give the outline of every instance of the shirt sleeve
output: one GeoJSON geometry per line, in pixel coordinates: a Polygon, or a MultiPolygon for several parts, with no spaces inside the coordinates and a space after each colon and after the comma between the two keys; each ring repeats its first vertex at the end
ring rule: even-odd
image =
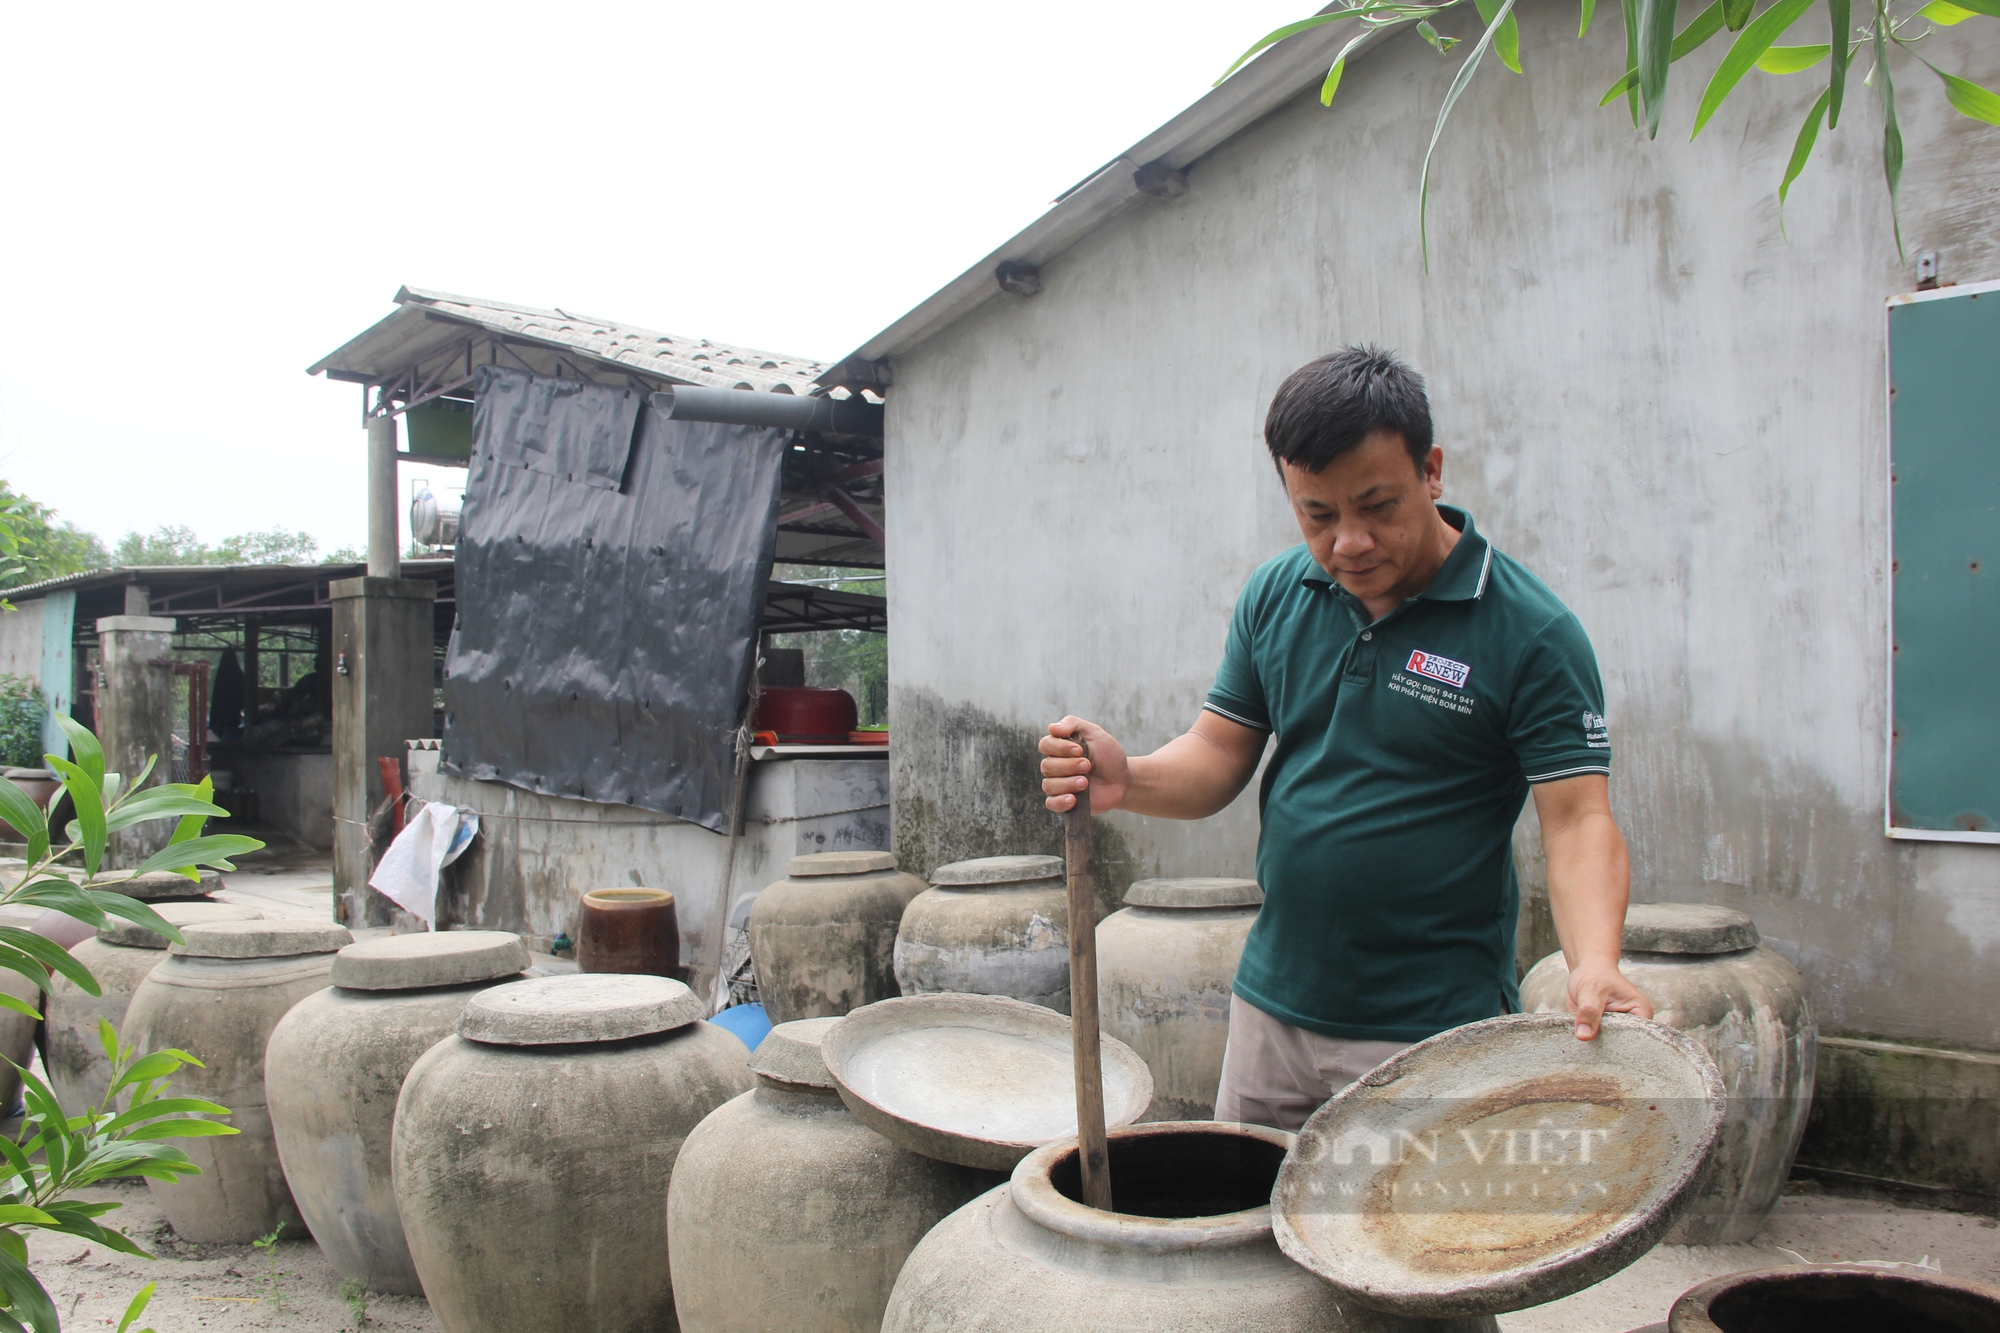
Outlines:
{"type": "Polygon", "coordinates": [[[1565,612],[1541,629],[1522,657],[1509,710],[1507,738],[1529,783],[1541,783],[1589,773],[1610,774],[1611,753],[1603,691],[1593,648],[1576,616],[1565,612]]]}
{"type": "Polygon", "coordinates": [[[1254,578],[1239,597],[1232,616],[1215,682],[1203,707],[1230,721],[1264,732],[1271,731],[1267,701],[1256,668],[1253,650],[1256,619],[1256,582],[1254,578]]]}

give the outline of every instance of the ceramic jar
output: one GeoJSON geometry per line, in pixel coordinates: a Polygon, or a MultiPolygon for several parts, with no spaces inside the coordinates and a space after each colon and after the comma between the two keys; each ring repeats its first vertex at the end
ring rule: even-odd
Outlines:
{"type": "MultiPolygon", "coordinates": [[[[52,974],[45,1010],[45,1061],[50,1083],[64,1109],[72,1114],[103,1105],[110,1081],[110,1062],[104,1053],[99,1032],[99,1019],[110,1021],[123,1036],[127,1009],[140,984],[167,955],[167,938],[135,923],[118,919],[77,944],[69,952],[93,974],[101,993],[94,998],[60,974],[52,974]]],[[[157,902],[153,908],[171,925],[180,928],[261,918],[262,912],[240,905],[203,900],[157,902]]]]}
{"type": "Polygon", "coordinates": [[[775,1026],[750,1059],[758,1086],[714,1111],[687,1137],[674,1170],[667,1206],[675,1303],[683,1333],[877,1333],[893,1283],[911,1250],[940,1219],[1001,1181],[998,1175],[932,1160],[896,1146],[855,1120],[837,1093],[820,1050],[821,1036],[838,1018],[822,1017],[775,1026]]]}
{"type": "Polygon", "coordinates": [[[294,1198],[318,1246],[342,1277],[358,1280],[370,1291],[407,1295],[424,1294],[400,1223],[392,1179],[392,1128],[397,1099],[405,1077],[419,1057],[451,1033],[467,1001],[478,991],[518,977],[532,962],[518,935],[493,930],[397,935],[349,944],[333,958],[328,987],[299,1001],[277,1025],[265,1050],[265,1079],[278,1152],[294,1198]]]}
{"type": "Polygon", "coordinates": [[[163,1214],[183,1239],[202,1244],[244,1244],[301,1222],[280,1166],[264,1090],[264,1051],[271,1032],[295,1003],[326,986],[334,952],[353,940],[345,928],[315,920],[265,919],[192,926],[138,987],[127,1012],[125,1038],[144,1050],[175,1047],[196,1055],[205,1067],[184,1066],[172,1079],[173,1095],[206,1099],[231,1108],[236,1135],[191,1139],[179,1144],[202,1172],[170,1183],[150,1179],[147,1184],[163,1214]]]}
{"type": "Polygon", "coordinates": [[[580,904],[576,950],[577,963],[583,972],[646,974],[678,979],[680,940],[675,897],[670,891],[647,888],[614,888],[586,891],[580,904]]]}
{"type": "Polygon", "coordinates": [[[404,1082],[394,1124],[393,1171],[399,1210],[412,1258],[433,1311],[446,1333],[650,1333],[676,1327],[667,1230],[667,1187],[683,1140],[706,1115],[753,1084],[744,1047],[735,1037],[699,1019],[704,1007],[685,985],[662,977],[576,973],[523,981],[481,991],[468,1002],[456,1030],[419,1059],[404,1082]]]}
{"type": "Polygon", "coordinates": [[[896,978],[903,995],[950,992],[1007,996],[1069,1013],[1068,914],[1064,862],[1057,856],[995,856],[939,866],[931,875],[932,888],[913,898],[903,913],[893,955],[896,978]]]}
{"type": "Polygon", "coordinates": [[[1377,1313],[1344,1299],[1281,1252],[1273,1237],[1269,1195],[1293,1135],[1257,1126],[1164,1123],[1112,1130],[1109,1142],[1115,1213],[1089,1209],[1080,1202],[1074,1140],[1059,1141],[1023,1157],[1007,1183],[972,1201],[933,1228],[907,1260],[891,1294],[881,1333],[1108,1333],[1142,1328],[1152,1333],[1391,1333],[1494,1333],[1498,1326],[1488,1316],[1430,1321],[1377,1313]]]}
{"type": "Polygon", "coordinates": [[[1144,1058],[1156,1082],[1149,1120],[1212,1120],[1227,1038],[1232,978],[1263,896],[1254,880],[1219,878],[1141,879],[1126,892],[1123,908],[1104,919],[1097,929],[1101,1029],[1128,1044],[1144,1058]]]}
{"type": "MultiPolygon", "coordinates": [[[[1760,946],[1758,930],[1747,913],[1703,904],[1634,904],[1627,912],[1620,969],[1655,1006],[1654,1020],[1684,1032],[1704,1048],[1720,1069],[1728,1096],[1728,1110],[1710,1178],[1666,1240],[1674,1244],[1731,1244],[1753,1239],[1780,1196],[1803,1135],[1814,1084],[1817,1027],[1799,972],[1779,954],[1760,946]]],[[[1566,1011],[1569,971],[1560,952],[1542,959],[1520,983],[1526,1012],[1566,1011]]]]}
{"type": "Polygon", "coordinates": [[[774,1023],[845,1014],[858,1007],[899,994],[895,972],[895,948],[900,921],[909,902],[926,889],[920,878],[898,871],[895,855],[878,851],[840,851],[796,856],[788,863],[787,878],[762,890],[756,897],[749,920],[750,951],[756,970],[759,998],[774,1023]]]}

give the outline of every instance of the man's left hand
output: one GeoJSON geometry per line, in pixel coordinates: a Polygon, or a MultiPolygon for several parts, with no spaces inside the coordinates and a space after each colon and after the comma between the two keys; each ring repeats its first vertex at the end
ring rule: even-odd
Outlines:
{"type": "Polygon", "coordinates": [[[1653,1008],[1649,1001],[1618,968],[1614,962],[1583,962],[1570,973],[1567,992],[1568,1003],[1576,1017],[1576,1037],[1580,1040],[1592,1040],[1597,1036],[1604,1012],[1630,1013],[1649,1020],[1653,1015],[1653,1008]]]}

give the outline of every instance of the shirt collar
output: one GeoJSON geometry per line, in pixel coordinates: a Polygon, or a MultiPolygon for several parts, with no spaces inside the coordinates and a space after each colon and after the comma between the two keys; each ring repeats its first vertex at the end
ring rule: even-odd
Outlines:
{"type": "MultiPolygon", "coordinates": [[[[1447,523],[1460,532],[1460,538],[1429,586],[1413,600],[1458,601],[1476,599],[1483,595],[1490,569],[1492,550],[1486,539],[1478,533],[1469,512],[1456,507],[1440,504],[1436,507],[1447,523]]],[[[1306,585],[1345,593],[1315,560],[1308,559],[1308,569],[1300,580],[1306,585]]]]}

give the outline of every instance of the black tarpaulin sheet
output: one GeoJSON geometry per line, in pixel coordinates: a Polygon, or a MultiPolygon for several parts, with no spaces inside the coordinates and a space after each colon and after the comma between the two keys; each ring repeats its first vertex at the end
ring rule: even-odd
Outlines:
{"type": "Polygon", "coordinates": [[[486,367],[479,374],[472,455],[457,547],[457,619],[447,658],[442,763],[449,772],[551,795],[641,807],[727,831],[735,736],[745,702],[774,542],[786,432],[762,428],[676,421],[625,391],[486,367]]]}

